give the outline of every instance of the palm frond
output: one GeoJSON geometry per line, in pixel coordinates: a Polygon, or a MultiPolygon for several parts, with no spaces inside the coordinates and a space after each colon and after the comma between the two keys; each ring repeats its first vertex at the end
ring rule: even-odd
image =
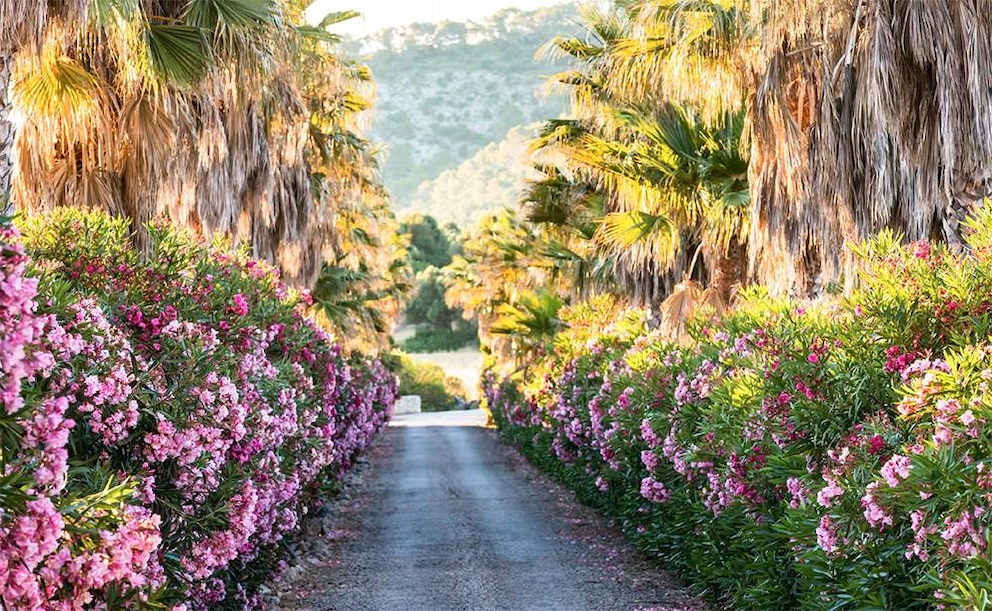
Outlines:
{"type": "Polygon", "coordinates": [[[155,74],[170,83],[188,87],[201,81],[212,67],[212,52],[203,30],[197,27],[172,24],[149,24],[145,32],[145,37],[150,65],[155,74]]]}
{"type": "Polygon", "coordinates": [[[603,217],[596,237],[600,242],[613,248],[630,248],[643,243],[651,243],[658,244],[660,252],[670,252],[674,250],[676,228],[669,218],[662,215],[656,215],[638,211],[616,212],[607,214],[603,217]]]}
{"type": "Polygon", "coordinates": [[[186,23],[207,31],[215,32],[219,35],[225,35],[240,28],[255,27],[273,21],[275,7],[272,0],[189,0],[185,16],[186,23]]]}
{"type": "Polygon", "coordinates": [[[87,112],[98,105],[101,92],[101,80],[72,58],[50,51],[42,59],[36,69],[14,81],[13,86],[18,104],[26,114],[45,117],[53,117],[87,112]]]}
{"type": "Polygon", "coordinates": [[[360,17],[361,13],[354,10],[347,10],[343,11],[338,11],[329,13],[322,19],[317,27],[323,30],[332,26],[360,17]]]}

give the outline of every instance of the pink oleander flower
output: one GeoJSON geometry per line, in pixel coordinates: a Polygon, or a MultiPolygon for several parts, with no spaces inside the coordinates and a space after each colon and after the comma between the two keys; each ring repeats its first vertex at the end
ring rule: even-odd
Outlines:
{"type": "Polygon", "coordinates": [[[899,486],[900,479],[904,479],[908,478],[912,467],[912,463],[910,457],[899,455],[893,455],[883,466],[881,470],[881,474],[890,488],[899,486]]]}
{"type": "Polygon", "coordinates": [[[964,558],[972,558],[978,556],[987,546],[983,530],[979,529],[975,523],[980,516],[984,514],[984,509],[977,507],[972,511],[964,511],[955,519],[949,516],[944,518],[944,529],[940,531],[940,536],[946,544],[948,553],[952,555],[964,558]]]}
{"type": "Polygon", "coordinates": [[[622,410],[626,410],[630,408],[631,402],[631,398],[635,390],[633,387],[626,387],[620,395],[617,400],[617,407],[622,410]]]}
{"type": "Polygon", "coordinates": [[[654,430],[649,419],[646,418],[642,420],[640,428],[642,437],[646,444],[651,448],[657,447],[662,444],[662,440],[654,430]]]}
{"type": "Polygon", "coordinates": [[[645,450],[641,452],[641,460],[643,465],[649,472],[653,472],[658,466],[659,460],[657,454],[652,450],[645,450]]]}
{"type": "Polygon", "coordinates": [[[914,555],[924,562],[928,561],[930,557],[930,553],[925,547],[928,537],[937,531],[937,527],[933,525],[928,525],[925,519],[925,513],[921,510],[914,510],[910,514],[912,530],[914,531],[914,542],[908,545],[905,555],[906,559],[911,559],[914,555]]]}
{"type": "Polygon", "coordinates": [[[818,527],[816,528],[817,544],[826,554],[831,555],[839,550],[838,541],[833,521],[829,515],[825,515],[821,517],[818,527]]]}
{"type": "Polygon", "coordinates": [[[663,483],[656,480],[652,477],[647,477],[642,479],[640,489],[641,496],[653,503],[664,503],[668,501],[672,495],[663,483]]]}
{"type": "Polygon", "coordinates": [[[228,309],[234,314],[238,316],[246,316],[249,312],[249,304],[245,296],[240,293],[236,293],[232,299],[233,305],[228,309]]]}
{"type": "Polygon", "coordinates": [[[798,478],[794,477],[789,477],[786,486],[793,499],[790,500],[790,507],[797,508],[806,500],[808,493],[804,483],[798,478]]]}
{"type": "Polygon", "coordinates": [[[861,503],[864,510],[863,514],[867,522],[871,525],[880,529],[884,529],[884,526],[893,526],[893,518],[885,509],[878,504],[874,496],[875,492],[879,486],[879,482],[873,482],[866,487],[866,494],[861,498],[861,503]]]}

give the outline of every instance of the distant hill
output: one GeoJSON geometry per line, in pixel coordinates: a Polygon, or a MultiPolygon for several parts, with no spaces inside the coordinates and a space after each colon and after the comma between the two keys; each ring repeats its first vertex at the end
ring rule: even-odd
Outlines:
{"type": "Polygon", "coordinates": [[[485,146],[455,168],[443,172],[436,179],[424,182],[420,185],[407,210],[425,213],[434,217],[442,224],[453,222],[464,229],[489,212],[505,207],[516,208],[527,179],[541,177],[533,168],[528,150],[529,141],[537,134],[537,123],[529,126],[519,126],[511,129],[502,141],[485,146]]]}
{"type": "Polygon", "coordinates": [[[349,51],[362,55],[372,70],[379,91],[370,136],[387,148],[383,180],[393,195],[395,208],[402,212],[429,199],[423,193],[437,188],[438,183],[424,184],[457,167],[491,143],[501,140],[514,127],[559,116],[565,107],[562,97],[544,98],[540,93],[546,78],[562,68],[549,63],[537,64],[533,53],[551,38],[577,32],[577,4],[567,4],[535,11],[504,10],[480,22],[420,24],[382,30],[374,36],[348,42],[349,51]]]}

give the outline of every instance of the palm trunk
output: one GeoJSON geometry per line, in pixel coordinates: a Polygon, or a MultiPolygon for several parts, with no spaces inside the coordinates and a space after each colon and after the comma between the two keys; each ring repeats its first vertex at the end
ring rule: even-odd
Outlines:
{"type": "Polygon", "coordinates": [[[0,53],[0,216],[5,216],[13,211],[12,192],[13,159],[14,155],[15,127],[11,120],[12,104],[10,97],[9,87],[13,64],[12,55],[0,53]]]}
{"type": "Polygon", "coordinates": [[[709,286],[717,291],[725,304],[730,304],[734,287],[743,283],[747,273],[747,247],[734,237],[725,252],[718,248],[704,248],[704,259],[709,272],[709,286]]]}

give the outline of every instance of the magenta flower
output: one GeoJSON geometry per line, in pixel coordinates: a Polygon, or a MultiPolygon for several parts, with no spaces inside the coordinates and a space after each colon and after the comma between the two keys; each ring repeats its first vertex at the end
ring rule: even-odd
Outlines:
{"type": "Polygon", "coordinates": [[[232,313],[238,316],[246,316],[249,312],[249,305],[247,300],[243,294],[237,292],[232,299],[233,305],[229,308],[232,313]]]}
{"type": "Polygon", "coordinates": [[[884,450],[885,444],[884,438],[880,435],[877,434],[868,439],[868,452],[873,455],[880,454],[884,450]]]}

